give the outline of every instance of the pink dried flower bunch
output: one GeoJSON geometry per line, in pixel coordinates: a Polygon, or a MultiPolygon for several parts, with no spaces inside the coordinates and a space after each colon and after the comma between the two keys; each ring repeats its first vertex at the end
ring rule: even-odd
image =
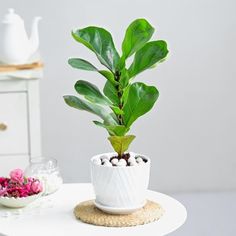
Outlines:
{"type": "Polygon", "coordinates": [[[43,190],[41,182],[37,179],[30,177],[25,177],[23,171],[20,169],[15,169],[10,172],[10,178],[2,177],[0,177],[0,196],[7,197],[16,197],[14,198],[21,197],[27,197],[36,194],[40,193],[43,190]]]}

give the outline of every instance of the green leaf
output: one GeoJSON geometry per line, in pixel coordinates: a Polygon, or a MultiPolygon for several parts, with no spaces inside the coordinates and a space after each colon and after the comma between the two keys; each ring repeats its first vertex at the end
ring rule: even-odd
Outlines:
{"type": "Polygon", "coordinates": [[[126,127],[130,127],[135,120],[149,111],[153,106],[157,99],[159,95],[159,93],[157,89],[153,86],[148,86],[143,83],[138,82],[132,84],[129,89],[128,96],[125,103],[123,108],[124,114],[124,120],[126,127]]]}
{"type": "Polygon", "coordinates": [[[96,124],[98,126],[102,127],[106,129],[110,135],[115,136],[123,136],[130,130],[128,129],[123,125],[107,125],[98,121],[93,121],[95,125],[96,124]]]}
{"type": "Polygon", "coordinates": [[[121,71],[121,74],[119,82],[122,88],[124,88],[128,85],[130,77],[129,76],[128,70],[125,68],[124,67],[121,71]]]}
{"type": "Polygon", "coordinates": [[[146,43],[141,49],[136,52],[133,62],[128,70],[129,72],[129,76],[132,77],[145,70],[153,66],[155,63],[160,62],[167,56],[168,52],[167,45],[165,41],[160,40],[158,41],[154,41],[146,43]]]}
{"type": "Polygon", "coordinates": [[[75,96],[65,95],[63,97],[67,105],[80,110],[84,110],[94,114],[98,116],[103,119],[106,124],[112,125],[116,125],[117,123],[109,113],[102,107],[98,105],[90,103],[75,96]]]}
{"type": "Polygon", "coordinates": [[[89,62],[83,59],[79,58],[71,58],[68,60],[68,64],[70,65],[74,68],[84,70],[91,71],[95,71],[101,74],[102,75],[108,80],[115,84],[116,82],[114,78],[114,74],[109,71],[105,70],[99,70],[89,62]]]}
{"type": "Polygon", "coordinates": [[[113,84],[114,84],[118,83],[115,81],[113,73],[109,72],[111,71],[103,70],[99,70],[98,72],[102,75],[113,84]]]}
{"type": "Polygon", "coordinates": [[[116,122],[118,125],[119,123],[119,121],[117,115],[113,112],[110,113],[111,118],[112,116],[113,118],[116,122]]]}
{"type": "Polygon", "coordinates": [[[115,106],[111,106],[112,110],[116,113],[115,114],[119,115],[123,115],[124,114],[123,109],[122,111],[119,107],[115,106]]]}
{"type": "Polygon", "coordinates": [[[115,126],[109,126],[109,130],[112,131],[113,131],[114,135],[119,136],[123,136],[130,130],[128,129],[123,125],[117,125],[115,126]]]}
{"type": "Polygon", "coordinates": [[[68,60],[68,64],[72,66],[74,68],[83,70],[94,71],[98,71],[98,69],[89,62],[83,59],[79,58],[71,58],[68,60]]]}
{"type": "Polygon", "coordinates": [[[108,137],[108,139],[116,152],[117,152],[119,156],[120,158],[127,149],[128,151],[129,146],[134,139],[136,137],[133,135],[129,135],[125,136],[112,136],[108,137]]]}
{"type": "Polygon", "coordinates": [[[136,20],[132,22],[129,26],[126,31],[125,37],[122,44],[122,50],[123,54],[122,57],[127,58],[137,51],[138,50],[143,47],[145,43],[149,41],[149,40],[152,36],[154,32],[154,28],[150,25],[148,21],[144,19],[136,19],[136,20]]]}
{"type": "Polygon", "coordinates": [[[113,105],[118,106],[119,106],[119,98],[117,92],[117,90],[115,86],[119,86],[117,85],[115,85],[110,82],[111,81],[106,81],[103,91],[106,96],[112,101],[113,105]]]}
{"type": "Polygon", "coordinates": [[[120,59],[119,55],[115,48],[111,34],[109,32],[102,28],[91,26],[86,28],[77,30],[74,32],[72,32],[72,36],[73,36],[75,40],[81,43],[94,52],[101,63],[102,64],[112,71],[115,72],[118,66],[120,59]]]}
{"type": "Polygon", "coordinates": [[[85,96],[86,99],[93,103],[97,103],[103,105],[112,105],[111,101],[110,101],[102,94],[98,88],[98,87],[93,84],[83,80],[78,80],[80,81],[77,81],[74,87],[77,92],[81,95],[85,96]]]}
{"type": "Polygon", "coordinates": [[[124,105],[126,103],[128,96],[129,91],[131,84],[128,85],[128,86],[123,89],[122,102],[124,105]]]}

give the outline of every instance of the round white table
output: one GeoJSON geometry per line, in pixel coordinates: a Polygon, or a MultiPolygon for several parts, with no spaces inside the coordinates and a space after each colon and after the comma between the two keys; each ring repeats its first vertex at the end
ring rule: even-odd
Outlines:
{"type": "Polygon", "coordinates": [[[187,213],[185,207],[176,200],[164,194],[148,190],[148,199],[153,200],[161,204],[166,211],[159,221],[144,225],[132,227],[117,228],[96,226],[83,223],[78,220],[76,220],[73,214],[73,209],[79,202],[95,198],[91,184],[83,183],[81,184],[64,184],[59,191],[49,196],[40,198],[30,205],[25,208],[19,209],[10,209],[0,206],[0,235],[15,236],[66,236],[64,235],[73,236],[92,236],[96,235],[107,236],[129,236],[127,235],[145,236],[149,235],[162,236],[174,231],[184,223],[187,217],[187,213]]]}

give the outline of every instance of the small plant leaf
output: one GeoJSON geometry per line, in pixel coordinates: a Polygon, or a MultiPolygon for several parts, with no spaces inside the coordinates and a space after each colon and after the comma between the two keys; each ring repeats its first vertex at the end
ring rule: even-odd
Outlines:
{"type": "Polygon", "coordinates": [[[113,72],[115,72],[119,64],[120,58],[118,53],[115,48],[111,34],[106,30],[105,29],[93,26],[91,26],[86,28],[77,30],[74,32],[72,32],[72,36],[73,36],[75,40],[81,43],[94,52],[101,63],[113,72]]]}
{"type": "Polygon", "coordinates": [[[115,151],[117,152],[119,157],[122,157],[123,153],[128,150],[129,146],[134,139],[136,137],[133,135],[127,135],[125,136],[112,136],[108,137],[108,139],[110,142],[115,151]]]}
{"type": "Polygon", "coordinates": [[[75,96],[69,95],[68,95],[63,96],[63,97],[67,105],[77,109],[87,111],[96,115],[103,119],[106,124],[113,125],[117,125],[117,123],[115,119],[102,107],[98,105],[90,103],[75,96]]]}
{"type": "Polygon", "coordinates": [[[124,88],[123,91],[122,99],[122,103],[125,104],[127,100],[129,91],[131,84],[130,84],[124,88]]]}
{"type": "Polygon", "coordinates": [[[114,84],[118,83],[115,81],[113,73],[109,72],[111,71],[103,70],[99,70],[98,72],[102,75],[113,84],[114,84]]]}
{"type": "Polygon", "coordinates": [[[123,136],[130,130],[128,129],[123,125],[105,125],[105,124],[98,121],[93,121],[95,125],[96,124],[98,126],[105,128],[111,136],[123,136]]]}
{"type": "Polygon", "coordinates": [[[125,103],[123,108],[124,114],[124,120],[126,127],[130,127],[135,120],[146,113],[152,108],[156,101],[159,95],[159,93],[157,89],[153,86],[148,86],[143,83],[137,82],[131,85],[128,92],[128,96],[126,99],[126,103],[125,103]]]}
{"type": "Polygon", "coordinates": [[[150,25],[148,21],[144,19],[137,19],[131,23],[128,27],[126,31],[124,39],[122,45],[122,50],[123,54],[122,57],[127,58],[144,46],[145,43],[149,41],[149,40],[152,36],[154,32],[154,28],[150,25]]]}
{"type": "Polygon", "coordinates": [[[129,76],[128,70],[125,68],[124,67],[121,71],[121,74],[119,82],[122,88],[124,88],[128,85],[130,77],[129,76]]]}
{"type": "Polygon", "coordinates": [[[91,83],[83,80],[80,80],[76,82],[75,86],[74,86],[76,91],[81,95],[85,96],[86,99],[93,103],[97,103],[103,105],[112,105],[111,101],[106,98],[100,91],[98,88],[98,87],[91,83]]]}
{"type": "Polygon", "coordinates": [[[89,62],[83,59],[79,58],[71,58],[68,60],[68,64],[72,66],[74,68],[83,70],[94,71],[98,71],[98,69],[89,62]]]}
{"type": "Polygon", "coordinates": [[[72,67],[78,69],[90,71],[95,71],[99,73],[105,77],[108,80],[115,84],[114,74],[109,71],[105,70],[99,70],[93,65],[89,62],[83,59],[79,58],[71,58],[68,60],[68,64],[72,67]]]}
{"type": "Polygon", "coordinates": [[[119,115],[123,115],[124,114],[123,110],[118,107],[114,106],[111,106],[112,110],[116,113],[115,114],[119,115]]]}
{"type": "MultiPolygon", "coordinates": [[[[118,125],[119,123],[119,121],[117,116],[113,111],[112,113],[111,111],[110,116],[112,116],[114,120],[115,120],[118,125]]],[[[106,124],[105,121],[104,123],[106,124]]]]}
{"type": "Polygon", "coordinates": [[[111,100],[114,105],[115,106],[119,106],[119,98],[118,96],[116,87],[115,86],[117,85],[115,85],[109,81],[106,81],[103,91],[103,92],[106,96],[107,97],[111,100]]]}
{"type": "Polygon", "coordinates": [[[134,60],[128,70],[129,72],[129,76],[132,77],[136,76],[136,75],[145,70],[151,67],[158,62],[161,62],[167,56],[168,52],[167,45],[165,41],[159,40],[158,41],[154,41],[146,43],[142,48],[135,53],[134,60]]]}

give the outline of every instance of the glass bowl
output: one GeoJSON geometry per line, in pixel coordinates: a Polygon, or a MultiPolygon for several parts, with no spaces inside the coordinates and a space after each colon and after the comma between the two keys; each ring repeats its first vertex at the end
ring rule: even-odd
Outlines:
{"type": "Polygon", "coordinates": [[[63,182],[60,171],[58,165],[57,160],[53,158],[47,158],[41,157],[39,158],[35,158],[31,160],[29,165],[26,169],[25,172],[25,176],[29,177],[33,177],[38,179],[42,182],[43,186],[43,195],[48,195],[53,193],[57,191],[61,186],[63,182]]]}

